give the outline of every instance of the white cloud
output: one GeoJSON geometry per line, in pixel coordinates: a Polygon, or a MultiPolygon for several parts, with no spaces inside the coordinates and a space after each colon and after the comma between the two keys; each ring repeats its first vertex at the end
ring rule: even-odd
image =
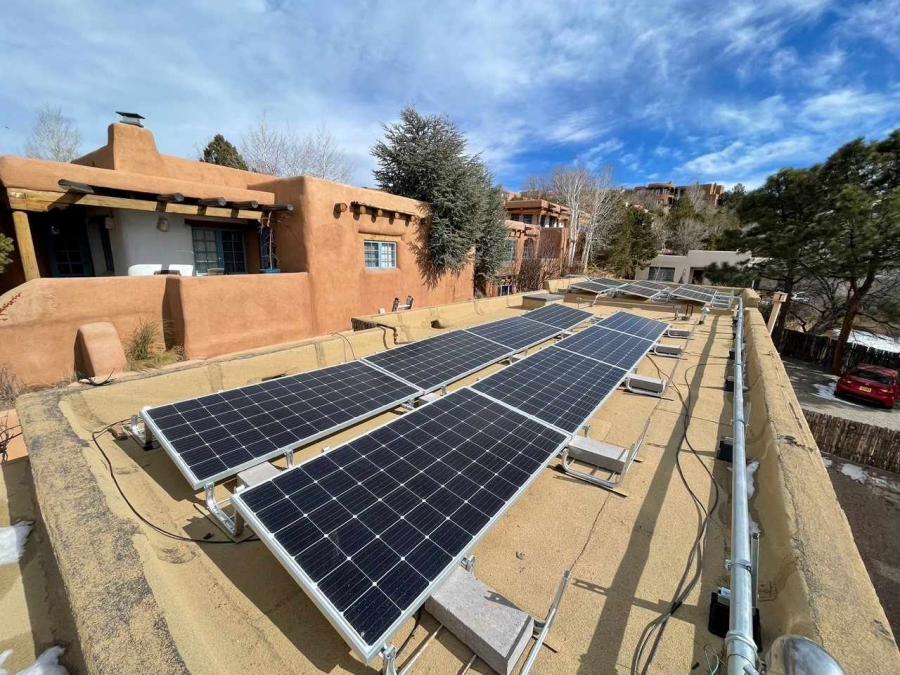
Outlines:
{"type": "Polygon", "coordinates": [[[680,167],[680,171],[685,174],[694,175],[699,178],[706,178],[724,175],[730,176],[751,173],[763,167],[776,166],[781,163],[802,159],[808,159],[816,149],[814,139],[809,136],[798,136],[754,145],[739,141],[735,141],[719,151],[704,154],[690,160],[680,167]]]}
{"type": "Polygon", "coordinates": [[[835,91],[813,97],[805,101],[799,113],[800,123],[817,130],[829,130],[850,127],[859,130],[870,128],[874,122],[887,119],[900,120],[900,91],[896,90],[888,93],[870,92],[849,88],[835,91]]]}
{"type": "Polygon", "coordinates": [[[843,31],[852,36],[872,38],[879,41],[896,54],[900,54],[900,11],[895,0],[873,0],[873,1],[856,5],[847,10],[841,27],[843,31]]]}

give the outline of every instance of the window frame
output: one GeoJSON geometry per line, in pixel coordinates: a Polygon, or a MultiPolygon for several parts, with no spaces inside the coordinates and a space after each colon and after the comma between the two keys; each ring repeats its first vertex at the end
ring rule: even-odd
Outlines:
{"type": "Polygon", "coordinates": [[[650,266],[648,269],[648,275],[647,279],[651,281],[670,282],[674,282],[675,267],[657,266],[650,266]],[[668,272],[668,278],[662,278],[660,274],[663,271],[668,272]]]}
{"type": "Polygon", "coordinates": [[[398,269],[398,249],[397,242],[391,241],[369,240],[364,240],[363,253],[364,269],[369,270],[380,271],[398,269]],[[374,259],[370,256],[370,252],[374,249],[374,259]],[[373,260],[376,264],[370,264],[373,260]]]}
{"type": "Polygon", "coordinates": [[[230,228],[212,227],[190,224],[191,230],[192,249],[194,264],[194,276],[207,276],[210,268],[222,268],[225,275],[248,274],[248,264],[245,237],[245,231],[238,228],[230,228]],[[197,243],[204,243],[203,248],[198,252],[197,243]],[[203,260],[198,257],[198,253],[207,254],[203,260]],[[212,263],[211,255],[215,255],[215,264],[212,263]],[[206,268],[201,271],[200,270],[201,263],[206,268]],[[226,243],[224,234],[229,239],[226,243]]]}

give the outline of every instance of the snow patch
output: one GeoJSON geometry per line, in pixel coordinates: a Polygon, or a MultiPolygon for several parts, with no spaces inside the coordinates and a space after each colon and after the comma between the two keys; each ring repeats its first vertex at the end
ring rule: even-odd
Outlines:
{"type": "Polygon", "coordinates": [[[894,338],[865,331],[852,330],[848,342],[857,344],[871,348],[896,353],[900,353],[900,338],[894,338]]]}
{"type": "Polygon", "coordinates": [[[813,385],[814,390],[813,395],[819,398],[845,405],[856,407],[864,408],[865,406],[837,397],[834,392],[834,385],[829,383],[818,383],[813,385]]]}
{"type": "Polygon", "coordinates": [[[844,463],[840,468],[842,474],[852,479],[861,483],[865,483],[868,477],[867,473],[863,467],[848,463],[844,463]]]}
{"type": "MultiPolygon", "coordinates": [[[[37,659],[35,663],[21,671],[16,675],[69,675],[65,667],[59,665],[59,659],[65,651],[62,646],[53,646],[44,651],[37,659]]],[[[8,649],[0,654],[0,675],[11,675],[10,671],[6,670],[3,665],[13,653],[13,649],[8,649]]]]}
{"type": "Polygon", "coordinates": [[[759,466],[759,460],[752,460],[746,467],[746,473],[747,495],[748,500],[752,499],[755,493],[754,476],[759,466]]]}
{"type": "Polygon", "coordinates": [[[65,650],[62,646],[57,645],[49,648],[40,655],[34,664],[17,674],[20,675],[67,675],[68,673],[65,667],[59,664],[59,660],[65,650]]]}
{"type": "Polygon", "coordinates": [[[24,553],[26,541],[34,524],[29,521],[23,521],[8,527],[0,527],[0,565],[5,565],[17,563],[24,553]]]}
{"type": "Polygon", "coordinates": [[[826,467],[826,468],[831,467],[833,463],[831,459],[827,457],[823,457],[823,462],[826,467]]]}

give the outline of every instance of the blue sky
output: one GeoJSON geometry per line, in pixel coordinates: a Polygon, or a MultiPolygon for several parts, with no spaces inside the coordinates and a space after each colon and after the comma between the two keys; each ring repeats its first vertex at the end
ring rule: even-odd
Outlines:
{"type": "Polygon", "coordinates": [[[136,2],[6,0],[0,30],[0,154],[19,154],[39,107],[60,106],[82,131],[84,152],[103,144],[114,110],[134,110],[144,114],[162,152],[191,157],[217,131],[235,141],[264,110],[272,121],[302,132],[326,125],[355,164],[355,183],[372,185],[370,148],[404,105],[451,116],[467,134],[471,150],[482,153],[500,183],[517,190],[526,176],[578,161],[593,167],[612,164],[617,182],[633,185],[652,180],[741,182],[754,187],[778,167],[810,165],[855,136],[879,137],[900,124],[900,12],[895,1],[762,0],[742,3],[532,0],[528,2],[296,2],[289,0],[159,0],[136,2]]]}

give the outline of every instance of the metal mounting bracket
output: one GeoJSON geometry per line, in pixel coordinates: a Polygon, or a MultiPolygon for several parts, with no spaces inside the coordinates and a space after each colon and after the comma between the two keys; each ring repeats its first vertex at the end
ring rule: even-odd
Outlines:
{"type": "MultiPolygon", "coordinates": [[[[228,515],[223,509],[220,503],[216,501],[215,494],[215,483],[209,483],[204,486],[206,497],[207,508],[227,534],[234,538],[240,536],[243,531],[244,525],[243,519],[236,513],[233,517],[228,515]]],[[[225,501],[230,502],[230,500],[225,501]]]]}

